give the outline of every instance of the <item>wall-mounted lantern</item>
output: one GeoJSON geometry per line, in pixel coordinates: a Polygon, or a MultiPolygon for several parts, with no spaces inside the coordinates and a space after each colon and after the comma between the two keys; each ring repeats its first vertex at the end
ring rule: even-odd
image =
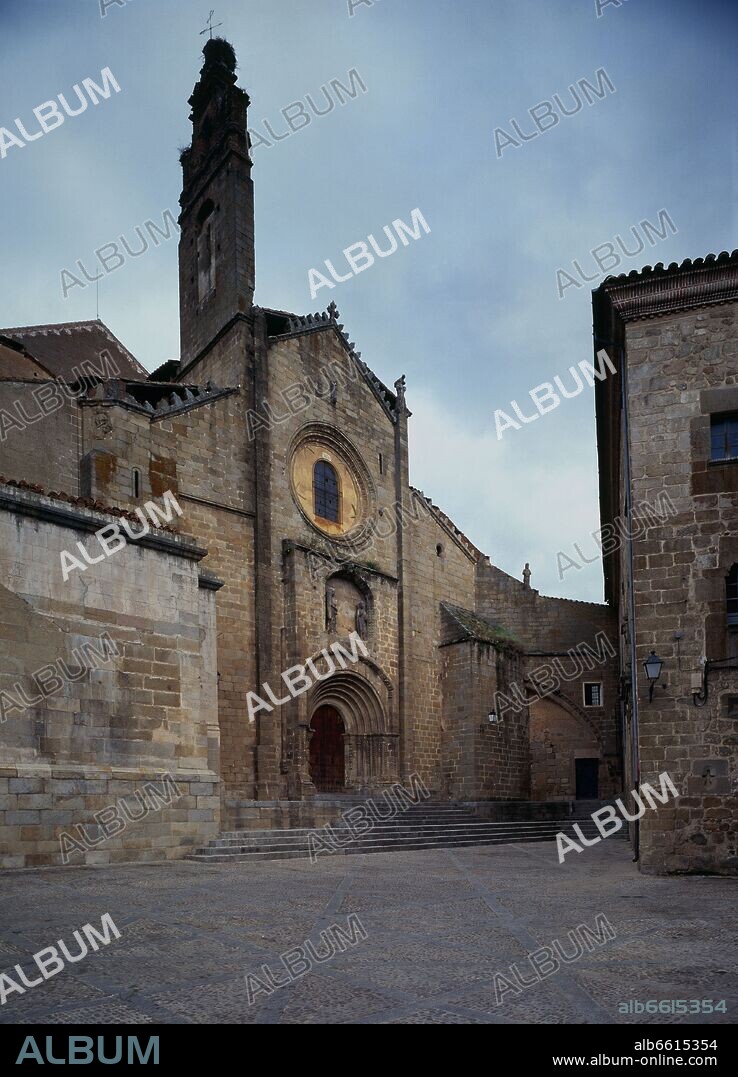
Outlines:
{"type": "Polygon", "coordinates": [[[657,682],[661,674],[663,664],[663,660],[658,657],[653,650],[644,663],[644,668],[649,684],[649,702],[652,702],[655,683],[657,682]]]}

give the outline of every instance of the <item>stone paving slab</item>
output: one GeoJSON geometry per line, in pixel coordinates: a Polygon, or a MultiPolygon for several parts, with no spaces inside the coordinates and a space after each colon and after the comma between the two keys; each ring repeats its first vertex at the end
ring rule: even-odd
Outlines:
{"type": "Polygon", "coordinates": [[[0,1023],[112,1024],[183,1023],[293,1024],[328,1023],[408,1024],[511,1023],[734,1023],[738,998],[736,968],[735,879],[712,877],[654,877],[640,875],[624,842],[604,842],[559,866],[554,845],[516,845],[379,854],[317,861],[291,860],[203,866],[188,862],[4,873],[0,909],[0,969],[12,976],[17,962],[30,974],[33,953],[63,938],[74,950],[73,931],[109,912],[122,936],[23,995],[11,994],[0,1010],[0,1023]],[[357,914],[367,935],[278,990],[258,993],[250,1005],[246,974],[263,977],[263,965],[284,978],[280,955],[310,938],[317,947],[330,924],[346,925],[348,914],[357,914]],[[530,952],[559,940],[584,922],[593,930],[597,914],[604,913],[617,935],[542,980],[499,997],[498,973],[510,978],[512,966],[531,981],[530,952]],[[725,998],[729,1012],[683,1016],[619,1014],[619,1001],[725,998]]]}

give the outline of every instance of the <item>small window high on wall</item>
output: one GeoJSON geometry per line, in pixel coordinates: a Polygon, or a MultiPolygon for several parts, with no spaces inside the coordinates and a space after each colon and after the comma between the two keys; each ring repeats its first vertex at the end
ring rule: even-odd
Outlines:
{"type": "Polygon", "coordinates": [[[602,707],[602,684],[599,682],[584,683],[584,705],[588,707],[602,707]]]}
{"type": "Polygon", "coordinates": [[[738,459],[738,412],[711,416],[711,461],[738,459]]]}
{"type": "Polygon", "coordinates": [[[731,568],[726,583],[727,623],[730,630],[734,631],[738,631],[738,563],[731,568]]]}

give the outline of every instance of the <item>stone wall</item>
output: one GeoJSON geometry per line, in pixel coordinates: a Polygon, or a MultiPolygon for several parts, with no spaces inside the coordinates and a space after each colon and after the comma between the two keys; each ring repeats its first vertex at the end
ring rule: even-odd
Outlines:
{"type": "MultiPolygon", "coordinates": [[[[224,794],[255,796],[255,734],[246,709],[246,695],[256,685],[255,541],[254,524],[255,506],[253,452],[244,438],[243,396],[234,394],[190,411],[152,422],[152,450],[162,469],[168,462],[176,477],[176,487],[183,515],[178,525],[208,551],[204,566],[224,582],[217,594],[218,642],[218,706],[221,735],[221,762],[224,794]]],[[[161,484],[172,481],[168,476],[161,484]]]]}
{"type": "Polygon", "coordinates": [[[442,646],[443,727],[444,731],[442,747],[443,778],[442,791],[445,797],[457,801],[526,800],[530,795],[530,765],[529,716],[527,708],[508,714],[503,721],[492,723],[487,719],[494,706],[497,691],[511,693],[515,684],[523,688],[524,662],[521,653],[473,640],[467,640],[442,646]]]}
{"type": "MultiPolygon", "coordinates": [[[[244,399],[239,389],[210,402],[154,417],[114,401],[86,401],[82,407],[90,495],[108,504],[131,509],[151,499],[159,501],[168,490],[175,494],[183,514],[172,523],[194,537],[207,551],[206,567],[225,583],[217,595],[218,619],[218,680],[223,790],[248,797],[254,796],[254,729],[248,722],[244,699],[256,681],[254,583],[254,486],[253,451],[244,438],[244,399]],[[132,468],[140,473],[140,497],[133,498],[132,468]]],[[[221,349],[216,347],[209,357],[215,366],[221,349]]],[[[230,336],[221,343],[226,353],[232,351],[230,336]]]]}
{"type": "MultiPolygon", "coordinates": [[[[460,723],[463,715],[470,713],[472,685],[464,682],[463,669],[469,677],[473,672],[471,659],[438,651],[443,638],[441,602],[446,601],[473,610],[474,592],[474,556],[430,510],[426,501],[419,493],[411,490],[405,531],[408,545],[408,573],[407,590],[410,608],[410,636],[407,641],[409,690],[407,694],[406,721],[412,729],[413,752],[411,770],[417,771],[430,790],[449,789],[449,776],[457,762],[458,743],[448,764],[442,759],[443,746],[449,733],[449,721],[460,723]],[[451,682],[458,686],[459,700],[448,704],[451,682]]],[[[474,735],[458,728],[453,736],[462,740],[474,735]]],[[[470,740],[462,755],[467,761],[464,766],[469,769],[470,740]]]]}
{"type": "Polygon", "coordinates": [[[478,790],[476,800],[530,800],[531,791],[530,717],[525,708],[507,715],[503,721],[491,724],[485,717],[485,710],[493,705],[495,692],[511,693],[515,685],[522,687],[526,663],[523,654],[513,649],[498,650],[477,642],[472,656],[471,681],[477,688],[482,720],[476,726],[478,790]]]}
{"type": "Polygon", "coordinates": [[[607,771],[602,761],[602,752],[594,731],[580,716],[565,708],[553,696],[533,701],[530,708],[531,772],[532,799],[538,801],[568,800],[576,798],[576,760],[584,758],[599,759],[598,776],[600,797],[610,796],[607,771]]]}
{"type": "MultiPolygon", "coordinates": [[[[540,761],[547,760],[548,780],[552,778],[553,758],[559,760],[559,793],[551,790],[539,799],[552,799],[556,796],[575,795],[573,759],[599,757],[599,793],[601,798],[611,798],[623,789],[621,731],[621,707],[616,657],[596,658],[604,650],[594,645],[590,652],[582,647],[574,660],[570,655],[541,656],[534,653],[527,656],[527,684],[531,709],[531,745],[533,764],[533,784],[543,793],[535,772],[540,761]],[[584,689],[587,684],[600,685],[602,703],[598,706],[587,704],[584,689]],[[547,689],[555,685],[554,690],[547,694],[547,689]]],[[[608,634],[608,638],[617,646],[617,640],[608,634]]]]}
{"type": "Polygon", "coordinates": [[[526,690],[532,710],[531,739],[533,796],[536,801],[575,796],[573,761],[576,755],[596,746],[595,755],[601,759],[599,777],[600,797],[611,797],[622,790],[622,772],[619,666],[620,635],[615,611],[607,605],[546,597],[498,569],[484,557],[477,567],[477,610],[509,630],[526,651],[526,690]],[[586,705],[585,684],[601,684],[601,706],[586,705]]]}
{"type": "Polygon", "coordinates": [[[220,819],[218,722],[215,668],[215,582],[198,576],[198,563],[206,552],[183,538],[157,531],[63,580],[60,555],[82,543],[94,558],[102,552],[93,532],[115,519],[7,486],[0,486],[0,599],[2,735],[0,739],[0,864],[19,867],[64,863],[60,843],[66,833],[70,862],[100,863],[127,860],[154,860],[180,856],[218,832],[220,819]],[[178,795],[168,795],[162,776],[169,775],[178,795]],[[163,793],[163,800],[151,799],[149,785],[163,793]]]}
{"type": "Polygon", "coordinates": [[[628,325],[626,337],[629,389],[633,502],[637,505],[666,493],[677,511],[633,539],[641,781],[655,782],[659,773],[668,771],[681,796],[647,813],[641,821],[640,859],[644,871],[713,871],[734,873],[738,867],[736,712],[738,669],[713,669],[706,706],[695,707],[692,694],[702,685],[702,656],[717,662],[734,654],[735,639],[727,629],[725,580],[732,565],[738,563],[738,463],[710,464],[710,414],[738,409],[738,306],[734,303],[666,315],[628,325]],[[666,663],[650,704],[641,664],[653,649],[666,663]]]}
{"type": "Polygon", "coordinates": [[[9,418],[2,420],[2,434],[0,438],[0,474],[7,478],[37,484],[46,489],[57,489],[76,496],[80,493],[78,483],[79,468],[80,414],[76,401],[60,390],[56,381],[41,382],[0,380],[0,412],[6,412],[9,418]],[[36,395],[49,387],[58,399],[43,400],[44,408],[55,408],[46,415],[36,395]],[[26,422],[23,417],[37,421],[26,422]]]}
{"type": "Polygon", "coordinates": [[[490,563],[489,558],[485,557],[479,560],[476,583],[477,611],[509,629],[527,650],[545,652],[564,652],[583,643],[593,645],[596,634],[603,630],[614,645],[617,638],[617,621],[613,611],[608,605],[543,596],[536,590],[509,575],[490,563]]]}

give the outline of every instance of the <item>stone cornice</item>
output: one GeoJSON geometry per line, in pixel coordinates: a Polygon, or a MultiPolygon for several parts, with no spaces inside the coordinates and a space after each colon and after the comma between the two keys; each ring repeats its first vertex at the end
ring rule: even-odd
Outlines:
{"type": "Polygon", "coordinates": [[[324,551],[301,542],[290,539],[284,539],[282,545],[284,558],[295,550],[318,557],[329,565],[336,566],[337,573],[345,572],[371,575],[384,579],[393,584],[398,584],[398,578],[376,567],[354,560],[337,560],[324,551]]]}
{"type": "Polygon", "coordinates": [[[626,322],[672,312],[738,300],[738,250],[731,254],[724,252],[718,256],[710,255],[703,259],[687,260],[680,265],[673,263],[667,269],[660,263],[653,268],[647,267],[640,272],[607,279],[595,292],[607,297],[614,311],[620,319],[626,322]]]}
{"type": "MultiPolygon", "coordinates": [[[[119,518],[86,509],[74,507],[33,492],[2,485],[0,489],[0,510],[40,520],[57,526],[93,534],[109,524],[118,522],[119,518]]],[[[207,550],[180,536],[152,531],[135,541],[134,545],[157,550],[163,553],[193,561],[200,561],[208,554],[207,550]]]]}
{"type": "Polygon", "coordinates": [[[207,570],[199,570],[198,579],[199,589],[206,590],[217,592],[224,586],[224,582],[207,570]]]}

